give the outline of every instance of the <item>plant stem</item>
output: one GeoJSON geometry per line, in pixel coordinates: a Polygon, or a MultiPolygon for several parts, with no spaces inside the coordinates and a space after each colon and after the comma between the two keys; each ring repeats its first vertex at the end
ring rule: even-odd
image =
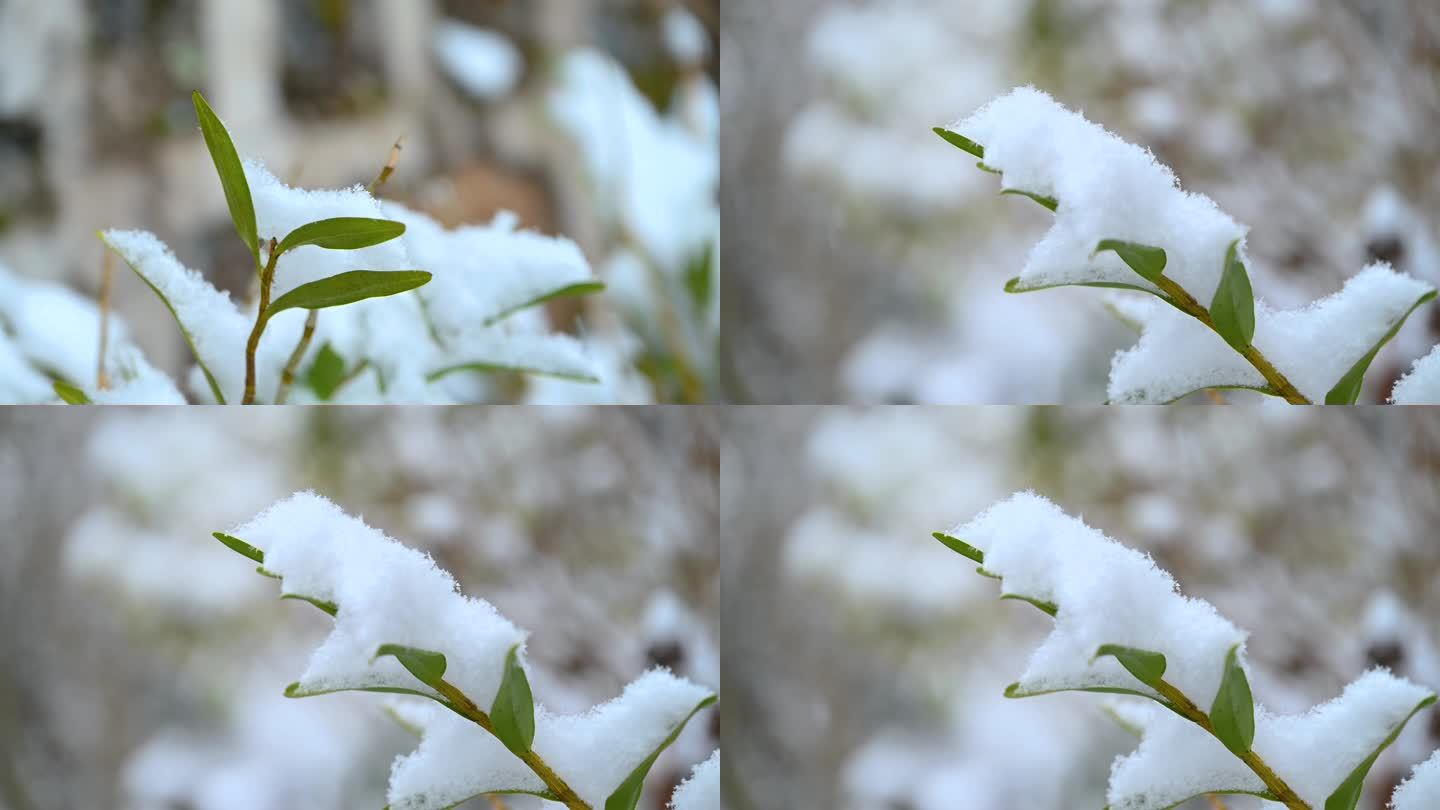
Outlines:
{"type": "Polygon", "coordinates": [[[255,324],[247,342],[246,351],[246,372],[244,392],[241,404],[254,404],[256,379],[256,355],[261,336],[268,321],[267,313],[275,269],[279,256],[277,252],[277,240],[271,238],[269,245],[269,258],[261,273],[260,301],[255,324]]]}
{"type": "Polygon", "coordinates": [[[403,135],[396,140],[389,153],[387,161],[377,176],[367,187],[367,192],[374,196],[377,189],[385,184],[395,171],[403,147],[404,137],[403,135]]]}
{"type": "MultiPolygon", "coordinates": [[[[1248,345],[1243,349],[1236,349],[1262,376],[1274,392],[1292,404],[1313,404],[1252,345],[1248,345]]],[[[1162,275],[1152,281],[1169,297],[1172,304],[1182,311],[1198,320],[1208,328],[1219,334],[1208,310],[1175,281],[1162,275]]]]}
{"type": "Polygon", "coordinates": [[[290,389],[293,384],[297,368],[312,339],[318,318],[318,310],[311,309],[308,314],[300,340],[284,368],[276,398],[275,403],[282,405],[286,403],[290,389]]]}
{"type": "MultiPolygon", "coordinates": [[[[1274,799],[1292,810],[1313,810],[1268,765],[1253,749],[1236,756],[1260,778],[1274,799]]],[[[1194,723],[1219,740],[1208,715],[1204,712],[1175,687],[1162,679],[1154,688],[1178,714],[1194,723]]]]}
{"type": "Polygon", "coordinates": [[[97,361],[97,389],[106,390],[110,387],[106,367],[106,357],[108,349],[108,339],[111,291],[113,279],[113,254],[108,250],[104,250],[102,261],[102,276],[99,301],[100,313],[99,343],[97,361]]]}
{"type": "MultiPolygon", "coordinates": [[[[571,810],[593,810],[577,793],[535,752],[531,750],[522,755],[517,755],[541,780],[552,795],[552,800],[563,804],[571,810]]],[[[441,679],[435,687],[439,693],[447,699],[452,710],[475,723],[494,736],[495,731],[487,714],[457,688],[441,679]]]]}

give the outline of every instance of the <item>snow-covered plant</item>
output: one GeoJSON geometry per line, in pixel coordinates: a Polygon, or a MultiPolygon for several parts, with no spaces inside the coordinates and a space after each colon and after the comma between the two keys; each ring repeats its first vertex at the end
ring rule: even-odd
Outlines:
{"type": "MultiPolygon", "coordinates": [[[[571,337],[546,333],[534,307],[557,297],[590,294],[602,288],[574,242],[516,230],[514,217],[504,213],[488,226],[447,230],[425,215],[371,195],[375,186],[310,192],[285,186],[256,161],[242,161],[223,124],[197,91],[193,98],[202,133],[218,174],[235,228],[253,259],[258,280],[258,300],[239,307],[196,272],[187,269],[155,235],[144,231],[107,230],[100,237],[159,295],[175,317],[198,363],[190,385],[196,396],[221,404],[302,401],[461,401],[483,397],[483,374],[509,370],[594,381],[594,369],[582,345],[571,337]]],[[[64,399],[78,403],[105,386],[64,379],[64,399]]],[[[381,184],[393,169],[393,158],[375,182],[381,184]]]]}
{"type": "MultiPolygon", "coordinates": [[[[1417,307],[1436,297],[1435,288],[1377,262],[1366,267],[1338,292],[1299,309],[1274,309],[1254,296],[1247,268],[1244,227],[1222,212],[1209,198],[1181,190],[1174,174],[1144,149],[1124,141],[1028,86],[991,101],[972,115],[934,132],[979,160],[978,167],[1001,176],[1003,193],[1028,197],[1056,214],[1053,225],[1031,252],[1022,272],[1004,286],[1012,294],[1072,284],[1150,293],[1155,298],[1115,297],[1117,315],[1141,329],[1139,344],[1115,356],[1107,394],[1112,402],[1169,402],[1203,389],[1250,389],[1295,403],[1355,404],[1371,361],[1417,307]]],[[[1423,402],[1440,387],[1440,362],[1421,363],[1392,392],[1393,402],[1423,402]]]]}
{"type": "MultiPolygon", "coordinates": [[[[259,565],[258,572],[280,580],[283,598],[304,600],[335,618],[334,630],[313,654],[307,669],[284,693],[295,698],[352,690],[397,694],[435,702],[407,701],[391,706],[398,720],[423,737],[418,750],[397,760],[390,777],[388,802],[392,810],[440,810],[483,794],[524,793],[561,803],[570,809],[634,810],[651,767],[695,714],[716,702],[716,695],[661,668],[649,671],[630,684],[618,698],[581,715],[555,715],[534,701],[524,653],[526,635],[486,601],[461,595],[454,579],[426,555],[396,542],[312,492],[302,492],[281,501],[243,525],[214,537],[259,565]]],[[[708,763],[674,796],[680,810],[717,808],[718,794],[708,795],[716,779],[708,763]]]]}
{"type": "MultiPolygon", "coordinates": [[[[1111,810],[1164,810],[1205,794],[1246,794],[1282,804],[1291,810],[1355,810],[1371,767],[1414,714],[1436,702],[1435,693],[1380,668],[1367,671],[1334,700],[1297,715],[1275,714],[1254,702],[1245,652],[1246,634],[1222,616],[1209,603],[1180,595],[1175,580],[1144,554],[1117,543],[1034,493],[1024,492],[994,505],[966,524],[933,535],[945,545],[980,565],[977,572],[1001,581],[1002,599],[1022,599],[1054,618],[1053,630],[1032,656],[1024,674],[1004,692],[1014,699],[1074,689],[1150,699],[1155,705],[1125,699],[1112,706],[1118,719],[1143,737],[1137,751],[1116,761],[1110,777],[1107,802],[1111,810]]],[[[1393,810],[1433,808],[1440,799],[1440,783],[1432,760],[1393,796],[1393,810]]]]}

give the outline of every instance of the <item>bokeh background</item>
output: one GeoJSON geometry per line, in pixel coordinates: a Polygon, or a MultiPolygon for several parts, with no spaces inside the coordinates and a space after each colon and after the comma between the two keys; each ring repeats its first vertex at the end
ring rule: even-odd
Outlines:
{"type": "MultiPolygon", "coordinates": [[[[847,810],[1069,810],[1102,807],[1111,760],[1137,744],[1104,710],[1104,695],[1070,693],[1016,700],[1001,697],[1050,628],[1048,616],[999,598],[995,584],[931,537],[1018,490],[1033,489],[1123,543],[1141,549],[1174,574],[1185,594],[1208,600],[1249,635],[1255,698],[1279,713],[1299,712],[1332,698],[1365,669],[1378,664],[1440,692],[1440,539],[1440,418],[1427,409],[983,408],[750,406],[726,413],[721,484],[723,645],[727,663],[725,785],[732,810],[819,806],[847,810]]],[[[1373,769],[1363,810],[1383,808],[1396,782],[1440,745],[1440,711],[1419,714],[1373,769]]],[[[1231,810],[1259,806],[1226,796],[1231,810]]],[[[1211,810],[1200,800],[1183,810],[1211,810]]]]}
{"type": "MultiPolygon", "coordinates": [[[[1173,166],[1185,189],[1207,194],[1251,231],[1248,242],[1256,293],[1279,306],[1295,306],[1332,292],[1371,259],[1381,258],[1433,284],[1440,281],[1436,239],[1440,202],[1440,6],[1430,0],[886,0],[726,0],[722,8],[724,217],[728,223],[724,331],[736,399],[767,403],[830,402],[1100,403],[1112,353],[1136,339],[1106,311],[1098,289],[1061,289],[1016,296],[1001,291],[1047,226],[1051,214],[1021,198],[999,196],[996,180],[930,132],[1018,85],[1032,83],[1173,166]]],[[[1374,364],[1362,401],[1381,401],[1398,375],[1440,339],[1440,319],[1434,306],[1419,312],[1374,364]]]]}
{"type": "MultiPolygon", "coordinates": [[[[299,489],[313,489],[402,542],[427,551],[458,579],[464,593],[486,599],[531,635],[528,645],[535,698],[560,712],[577,712],[610,699],[643,671],[659,664],[719,692],[718,423],[705,408],[508,408],[268,409],[244,413],[211,407],[154,409],[0,409],[0,694],[0,806],[9,810],[347,810],[382,807],[391,761],[417,744],[385,713],[383,695],[349,693],[295,700],[281,696],[331,627],[327,616],[279,595],[274,583],[211,537],[299,489]]],[[[719,745],[719,712],[707,709],[656,764],[641,809],[663,809],[675,784],[719,745]]],[[[505,801],[514,810],[539,808],[539,800],[516,796],[505,801]]],[[[464,806],[491,809],[483,799],[464,806]]]]}
{"type": "MultiPolygon", "coordinates": [[[[96,230],[119,228],[153,230],[188,265],[242,301],[254,282],[194,118],[190,92],[199,88],[228,126],[242,155],[260,159],[284,182],[309,188],[335,188],[372,182],[399,137],[406,139],[396,173],[378,192],[453,226],[488,223],[499,210],[514,211],[522,226],[575,239],[609,290],[601,295],[548,307],[551,326],[587,337],[607,386],[501,379],[494,399],[551,402],[707,401],[717,396],[719,181],[717,0],[0,0],[0,274],[57,281],[93,300],[101,289],[102,253],[96,230]]],[[[118,261],[113,303],[153,365],[174,375],[190,366],[185,345],[165,306],[118,261]]]]}

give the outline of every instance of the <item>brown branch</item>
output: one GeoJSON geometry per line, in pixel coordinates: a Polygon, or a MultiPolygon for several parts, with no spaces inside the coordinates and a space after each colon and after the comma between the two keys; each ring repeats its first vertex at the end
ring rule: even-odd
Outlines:
{"type": "Polygon", "coordinates": [[[96,378],[98,390],[108,390],[110,383],[106,366],[106,358],[108,350],[108,338],[111,301],[111,292],[113,281],[113,256],[110,250],[104,250],[102,256],[102,274],[99,303],[100,309],[100,320],[96,378]]]}
{"type": "Polygon", "coordinates": [[[245,385],[242,404],[254,404],[256,379],[256,355],[261,336],[268,321],[268,311],[275,269],[279,256],[277,251],[278,241],[272,238],[269,244],[269,259],[261,274],[260,300],[255,324],[249,337],[246,348],[246,370],[245,385]]]}
{"type": "Polygon", "coordinates": [[[296,371],[300,362],[312,339],[318,318],[318,310],[311,309],[308,314],[302,334],[283,371],[275,403],[281,405],[285,404],[294,381],[296,371]]]}

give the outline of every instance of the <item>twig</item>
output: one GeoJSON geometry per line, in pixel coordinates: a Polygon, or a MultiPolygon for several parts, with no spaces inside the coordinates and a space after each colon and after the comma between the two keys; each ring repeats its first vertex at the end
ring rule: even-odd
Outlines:
{"type": "Polygon", "coordinates": [[[1206,797],[1211,806],[1212,810],[1227,810],[1227,807],[1222,798],[1216,794],[1206,794],[1206,797]]]}
{"type": "MultiPolygon", "coordinates": [[[[559,775],[555,773],[539,754],[532,750],[518,756],[543,782],[556,801],[573,810],[593,810],[559,775]]],[[[449,708],[495,736],[495,731],[488,715],[458,689],[442,679],[435,688],[446,700],[449,708]]]]}
{"type": "Polygon", "coordinates": [[[247,342],[246,351],[246,370],[245,385],[242,404],[254,404],[256,377],[256,354],[261,336],[268,321],[267,311],[269,307],[272,283],[279,255],[277,251],[278,241],[272,237],[269,244],[269,258],[261,274],[260,300],[255,324],[247,342]]]}
{"type": "Polygon", "coordinates": [[[493,810],[508,810],[508,807],[501,796],[498,794],[488,794],[487,798],[493,810]]]}
{"type": "Polygon", "coordinates": [[[110,383],[106,366],[108,347],[109,320],[111,304],[111,292],[113,280],[113,254],[108,250],[104,250],[102,261],[102,274],[99,305],[100,309],[100,321],[96,379],[98,390],[107,390],[110,383]]]}
{"type": "Polygon", "coordinates": [[[367,186],[367,191],[373,195],[379,187],[385,184],[395,171],[403,147],[404,137],[402,134],[395,142],[390,151],[387,161],[376,178],[367,186]]]}
{"type": "Polygon", "coordinates": [[[312,309],[307,316],[302,334],[283,371],[275,403],[281,405],[285,404],[290,390],[293,384],[297,368],[312,339],[318,318],[318,310],[312,309]]]}

